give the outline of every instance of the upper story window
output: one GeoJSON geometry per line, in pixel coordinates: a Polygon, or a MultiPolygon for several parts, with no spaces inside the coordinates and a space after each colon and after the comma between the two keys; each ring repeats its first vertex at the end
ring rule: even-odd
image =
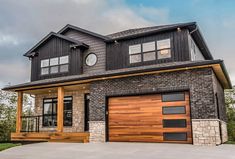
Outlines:
{"type": "Polygon", "coordinates": [[[171,58],[171,48],[170,39],[167,39],[163,40],[157,41],[157,47],[158,59],[171,58]]]}
{"type": "Polygon", "coordinates": [[[150,61],[156,60],[158,57],[158,59],[171,58],[171,50],[170,39],[164,39],[166,40],[153,41],[140,44],[132,45],[129,46],[129,62],[132,63],[136,63],[150,61]],[[157,52],[157,57],[156,55],[157,52]]]}
{"type": "Polygon", "coordinates": [[[142,61],[141,58],[142,60],[141,55],[141,44],[136,44],[138,45],[133,45],[129,46],[129,51],[130,59],[130,63],[137,63],[142,61]]]}
{"type": "Polygon", "coordinates": [[[68,72],[69,68],[69,56],[60,56],[62,57],[58,57],[47,59],[41,60],[41,75],[53,74],[58,73],[68,72]]]}

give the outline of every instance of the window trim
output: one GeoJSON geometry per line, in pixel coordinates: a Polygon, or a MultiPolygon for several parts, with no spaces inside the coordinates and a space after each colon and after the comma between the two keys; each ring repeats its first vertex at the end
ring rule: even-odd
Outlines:
{"type": "Polygon", "coordinates": [[[172,59],[172,50],[173,44],[172,46],[172,41],[171,37],[167,37],[169,38],[159,39],[157,39],[149,41],[139,43],[135,44],[136,43],[132,44],[129,44],[128,47],[128,57],[129,65],[137,65],[143,63],[147,63],[156,62],[162,60],[168,59],[172,59]],[[143,45],[146,43],[151,43],[151,42],[153,43],[154,41],[155,50],[149,51],[145,51],[144,53],[143,49],[143,45]],[[162,41],[163,40],[169,40],[169,44],[170,44],[168,48],[158,49],[158,44],[157,46],[158,41],[162,41]],[[170,57],[162,58],[159,59],[158,53],[163,50],[169,50],[170,54],[170,57]],[[154,52],[155,54],[155,59],[149,60],[144,61],[144,54],[148,53],[152,53],[154,52]],[[140,45],[140,52],[136,53],[134,53],[130,54],[130,47],[136,45],[140,45]],[[139,55],[141,56],[141,60],[138,62],[131,62],[131,56],[133,56],[134,55],[139,55]]]}
{"type": "Polygon", "coordinates": [[[172,43],[171,45],[172,41],[171,43],[171,38],[165,38],[167,39],[156,40],[156,44],[157,46],[156,45],[157,50],[156,51],[158,59],[159,60],[167,59],[171,59],[172,57],[172,52],[171,47],[172,49],[172,43]],[[158,46],[157,42],[167,40],[169,39],[169,43],[170,41],[169,45],[170,43],[169,47],[161,49],[158,48],[158,46]],[[162,58],[159,59],[158,52],[164,51],[165,50],[169,50],[170,52],[170,57],[162,58]]]}
{"type": "MultiPolygon", "coordinates": [[[[54,115],[52,110],[52,112],[51,115],[45,114],[44,113],[44,104],[47,103],[53,103],[51,104],[59,102],[57,101],[57,97],[53,97],[51,98],[43,98],[42,113],[42,127],[47,128],[53,128],[58,126],[48,126],[44,125],[44,116],[48,115],[49,116],[53,116],[53,115],[57,117],[57,111],[54,115]],[[51,100],[49,99],[53,100],[50,102],[45,102],[45,100],[51,100]]],[[[71,112],[72,110],[71,116],[72,114],[72,124],[70,125],[62,125],[65,127],[72,127],[73,125],[73,96],[64,96],[64,98],[71,98],[71,100],[67,100],[67,101],[71,101],[72,107],[71,112]]],[[[65,99],[64,101],[66,101],[65,99]]],[[[51,108],[53,109],[53,107],[51,108]]],[[[65,123],[64,121],[63,123],[65,123]]],[[[58,108],[58,105],[57,106],[58,108]]]]}
{"type": "Polygon", "coordinates": [[[45,59],[41,59],[40,62],[40,76],[45,76],[54,75],[68,73],[70,68],[70,56],[68,55],[64,55],[64,56],[53,57],[45,59]],[[66,63],[60,64],[60,59],[61,57],[65,57],[66,56],[68,57],[68,63],[66,63]],[[68,65],[68,70],[63,72],[60,72],[60,66],[61,66],[64,65],[68,65]],[[49,65],[45,67],[43,67],[42,68],[41,63],[43,60],[49,60],[49,65]],[[58,64],[56,65],[51,65],[50,62],[51,64],[50,60],[55,58],[58,58],[58,64]],[[58,68],[58,72],[52,73],[51,74],[51,69],[52,67],[56,67],[57,66],[58,68]],[[48,74],[42,74],[42,69],[44,68],[48,68],[48,74]]]}

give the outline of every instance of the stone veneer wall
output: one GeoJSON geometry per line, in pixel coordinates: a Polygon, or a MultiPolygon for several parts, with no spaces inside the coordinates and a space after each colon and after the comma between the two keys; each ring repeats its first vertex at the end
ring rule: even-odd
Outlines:
{"type": "Polygon", "coordinates": [[[221,125],[222,139],[222,143],[224,143],[228,141],[228,136],[227,127],[227,123],[223,121],[221,121],[221,125]]]}
{"type": "MultiPolygon", "coordinates": [[[[72,96],[73,98],[73,125],[71,126],[64,126],[64,132],[83,132],[84,130],[84,94],[90,92],[87,90],[81,90],[77,91],[65,92],[65,96],[72,96]]],[[[43,107],[43,99],[46,98],[53,98],[57,97],[57,95],[56,93],[53,93],[49,94],[44,94],[36,95],[35,100],[35,111],[36,115],[42,115],[43,107]]],[[[43,127],[42,124],[42,119],[41,117],[40,124],[40,130],[43,131],[55,131],[56,129],[56,127],[43,127]]]]}
{"type": "Polygon", "coordinates": [[[221,144],[220,133],[219,122],[221,121],[214,119],[192,119],[192,123],[193,139],[193,144],[196,145],[217,145],[221,144]]]}
{"type": "Polygon", "coordinates": [[[105,142],[105,122],[103,121],[90,121],[89,124],[90,140],[90,142],[96,143],[97,142],[105,142]]]}
{"type": "Polygon", "coordinates": [[[193,144],[196,145],[218,145],[223,143],[227,141],[228,140],[227,135],[227,124],[224,122],[218,119],[192,119],[192,123],[193,139],[193,144]],[[221,127],[221,132],[220,129],[220,125],[221,127]]]}

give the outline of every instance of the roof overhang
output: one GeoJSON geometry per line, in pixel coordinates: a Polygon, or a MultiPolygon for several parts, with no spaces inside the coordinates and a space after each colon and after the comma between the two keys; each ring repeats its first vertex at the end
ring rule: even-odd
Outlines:
{"type": "Polygon", "coordinates": [[[68,24],[66,26],[61,29],[61,30],[56,33],[60,34],[64,34],[69,30],[73,30],[81,32],[97,38],[101,39],[105,41],[109,39],[108,37],[98,34],[94,32],[93,32],[80,28],[79,27],[68,24]]]}
{"type": "Polygon", "coordinates": [[[35,56],[36,55],[34,51],[39,47],[45,43],[45,42],[54,37],[55,37],[71,42],[72,46],[71,44],[71,47],[77,46],[75,47],[80,47],[84,49],[90,48],[89,47],[88,45],[84,43],[73,39],[66,36],[62,35],[52,32],[50,33],[46,36],[32,48],[27,52],[24,55],[24,56],[29,57],[35,56]]]}
{"type": "Polygon", "coordinates": [[[158,67],[154,68],[141,69],[141,70],[136,69],[127,71],[112,72],[106,71],[109,73],[86,76],[79,77],[79,76],[69,79],[63,79],[59,81],[52,81],[50,80],[44,83],[40,83],[34,84],[36,83],[30,82],[25,84],[12,86],[4,88],[3,89],[3,90],[16,91],[23,91],[35,89],[49,88],[53,87],[64,86],[79,84],[83,84],[92,82],[96,81],[114,79],[127,77],[145,75],[152,74],[156,74],[170,72],[189,70],[195,69],[206,68],[212,68],[216,76],[220,82],[224,89],[231,89],[232,87],[230,80],[225,67],[222,60],[212,60],[208,61],[205,61],[193,63],[184,64],[180,65],[158,67]]]}

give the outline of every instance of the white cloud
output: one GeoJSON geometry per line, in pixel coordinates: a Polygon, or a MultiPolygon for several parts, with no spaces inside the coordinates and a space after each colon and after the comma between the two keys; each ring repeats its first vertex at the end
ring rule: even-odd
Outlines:
{"type": "Polygon", "coordinates": [[[0,46],[3,45],[18,45],[19,43],[18,39],[15,37],[11,35],[6,35],[0,32],[0,46]]]}

